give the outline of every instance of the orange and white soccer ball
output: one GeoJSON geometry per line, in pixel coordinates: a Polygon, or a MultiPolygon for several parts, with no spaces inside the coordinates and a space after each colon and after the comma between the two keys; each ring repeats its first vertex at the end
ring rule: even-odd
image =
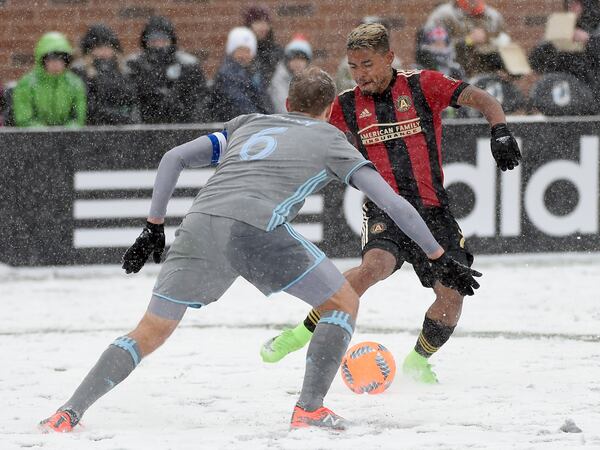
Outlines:
{"type": "Polygon", "coordinates": [[[391,384],[394,378],[396,370],[395,361],[392,354],[381,344],[374,342],[361,342],[351,347],[342,359],[341,368],[341,375],[344,382],[350,390],[358,394],[368,393],[369,394],[378,394],[384,392],[391,384]]]}

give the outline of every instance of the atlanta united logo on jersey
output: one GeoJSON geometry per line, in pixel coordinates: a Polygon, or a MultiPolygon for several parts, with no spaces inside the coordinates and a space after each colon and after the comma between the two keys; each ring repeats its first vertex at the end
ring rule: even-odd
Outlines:
{"type": "Polygon", "coordinates": [[[400,112],[405,112],[409,110],[411,106],[411,98],[405,95],[402,95],[397,98],[396,103],[396,109],[400,112]]]}

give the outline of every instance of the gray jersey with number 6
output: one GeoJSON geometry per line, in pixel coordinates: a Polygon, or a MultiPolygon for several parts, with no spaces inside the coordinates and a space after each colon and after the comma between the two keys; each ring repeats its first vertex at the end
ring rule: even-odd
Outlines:
{"type": "Polygon", "coordinates": [[[292,221],[302,206],[307,196],[319,190],[335,178],[347,183],[354,172],[362,166],[370,164],[347,140],[343,133],[333,126],[323,121],[309,118],[304,114],[289,113],[287,114],[267,115],[255,114],[240,116],[226,123],[227,147],[214,175],[197,195],[189,212],[199,212],[236,219],[264,230],[271,230],[285,222],[292,221]]]}

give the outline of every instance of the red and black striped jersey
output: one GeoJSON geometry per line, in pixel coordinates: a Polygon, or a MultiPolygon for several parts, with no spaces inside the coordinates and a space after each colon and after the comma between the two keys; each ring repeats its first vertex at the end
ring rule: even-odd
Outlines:
{"type": "Polygon", "coordinates": [[[451,78],[438,72],[428,70],[394,71],[392,81],[384,93],[371,95],[363,94],[358,87],[339,94],[334,103],[330,123],[342,130],[365,157],[372,161],[378,171],[396,192],[403,196],[419,209],[426,207],[447,206],[448,200],[443,185],[442,155],[441,146],[442,127],[441,112],[448,106],[457,107],[458,96],[469,84],[451,78]]]}

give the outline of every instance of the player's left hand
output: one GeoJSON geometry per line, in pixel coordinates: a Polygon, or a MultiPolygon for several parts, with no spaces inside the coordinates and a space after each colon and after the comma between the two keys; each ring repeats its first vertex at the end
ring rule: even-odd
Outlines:
{"type": "Polygon", "coordinates": [[[474,295],[474,289],[479,289],[479,284],[474,277],[481,277],[481,273],[466,266],[460,263],[444,253],[441,257],[430,261],[431,265],[431,269],[434,276],[441,284],[457,291],[462,295],[474,295]]]}
{"type": "Polygon", "coordinates": [[[493,126],[491,130],[491,148],[492,154],[498,166],[502,171],[511,170],[518,166],[521,159],[521,153],[518,144],[516,140],[505,123],[501,123],[493,126]]]}
{"type": "Polygon", "coordinates": [[[165,242],[164,225],[148,222],[134,243],[125,253],[122,258],[123,262],[122,268],[126,270],[126,274],[139,272],[152,253],[155,264],[160,262],[165,246],[165,242]]]}

